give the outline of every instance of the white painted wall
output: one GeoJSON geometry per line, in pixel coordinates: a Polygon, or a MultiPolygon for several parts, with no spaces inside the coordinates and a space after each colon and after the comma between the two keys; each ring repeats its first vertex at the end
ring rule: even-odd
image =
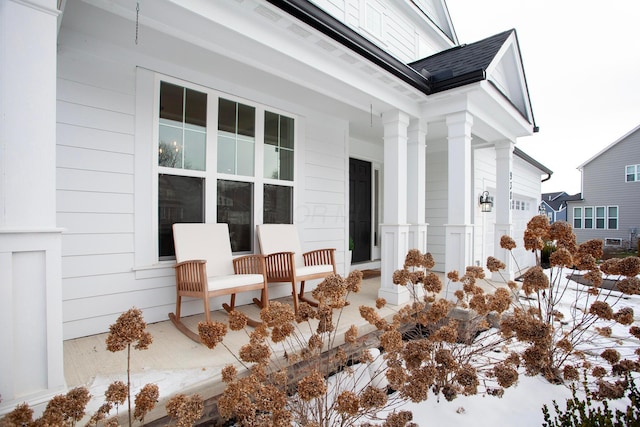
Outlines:
{"type": "MultiPolygon", "coordinates": [[[[217,90],[232,91],[233,85],[189,70],[189,64],[173,64],[166,58],[137,57],[132,51],[92,40],[80,34],[64,30],[59,41],[58,67],[57,180],[57,224],[65,229],[62,239],[62,292],[65,339],[104,332],[120,313],[134,306],[142,309],[148,323],[163,320],[175,307],[175,284],[171,262],[137,263],[135,251],[141,246],[154,247],[153,233],[137,244],[135,236],[141,219],[143,226],[156,214],[157,208],[145,193],[136,203],[137,165],[156,162],[153,149],[136,151],[136,65],[217,90]]],[[[345,242],[347,170],[346,166],[348,125],[344,120],[319,115],[304,107],[287,104],[282,106],[296,116],[298,130],[294,221],[299,223],[303,250],[325,247],[337,248],[338,271],[344,269],[345,242]]],[[[277,108],[278,100],[253,91],[244,94],[253,103],[267,102],[277,108]]],[[[202,312],[202,302],[196,300],[183,304],[184,315],[202,312]]],[[[272,298],[290,294],[290,286],[277,286],[269,290],[272,298]]],[[[253,295],[238,295],[238,304],[248,303],[253,295]]],[[[212,304],[221,304],[221,300],[212,300],[212,304]]]]}

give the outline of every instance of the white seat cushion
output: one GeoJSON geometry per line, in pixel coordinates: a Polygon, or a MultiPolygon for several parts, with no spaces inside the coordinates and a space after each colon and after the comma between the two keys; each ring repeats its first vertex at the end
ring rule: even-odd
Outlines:
{"type": "Polygon", "coordinates": [[[321,273],[333,273],[333,266],[329,264],[322,264],[324,265],[302,266],[300,267],[296,266],[296,276],[304,276],[316,274],[321,273]]]}
{"type": "Polygon", "coordinates": [[[225,289],[255,284],[262,284],[264,280],[263,276],[259,274],[233,274],[231,275],[217,276],[208,278],[208,287],[210,291],[225,289]]]}

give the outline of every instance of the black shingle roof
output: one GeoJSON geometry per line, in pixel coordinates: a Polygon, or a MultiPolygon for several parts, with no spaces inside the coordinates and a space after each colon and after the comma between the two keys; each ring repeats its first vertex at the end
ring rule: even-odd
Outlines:
{"type": "Polygon", "coordinates": [[[409,64],[408,65],[424,75],[424,69],[428,74],[433,92],[437,92],[473,82],[486,79],[485,72],[507,39],[516,30],[512,29],[470,44],[457,46],[409,64]]]}

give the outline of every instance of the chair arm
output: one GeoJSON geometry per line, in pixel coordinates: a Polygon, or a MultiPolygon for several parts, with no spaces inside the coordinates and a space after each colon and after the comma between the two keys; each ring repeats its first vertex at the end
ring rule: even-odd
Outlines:
{"type": "Polygon", "coordinates": [[[234,270],[236,274],[257,274],[264,275],[266,274],[265,257],[260,254],[250,255],[240,256],[233,259],[234,270]]]}
{"type": "Polygon", "coordinates": [[[206,271],[206,260],[189,260],[178,263],[175,265],[176,275],[176,285],[179,292],[206,292],[208,289],[208,283],[206,271]]]}
{"type": "Polygon", "coordinates": [[[265,260],[267,275],[269,281],[281,281],[279,280],[288,281],[294,277],[295,260],[294,262],[294,252],[280,252],[271,254],[265,256],[265,260]]]}
{"type": "Polygon", "coordinates": [[[303,254],[305,266],[320,265],[332,265],[335,273],[335,248],[328,248],[326,249],[320,249],[307,252],[303,254]]]}

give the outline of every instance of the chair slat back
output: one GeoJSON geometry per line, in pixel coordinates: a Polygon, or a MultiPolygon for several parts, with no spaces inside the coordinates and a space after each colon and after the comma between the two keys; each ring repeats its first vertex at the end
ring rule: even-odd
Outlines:
{"type": "Polygon", "coordinates": [[[228,227],[227,223],[177,223],[173,225],[173,230],[176,258],[177,262],[192,260],[203,260],[207,261],[206,268],[208,277],[234,274],[230,241],[228,227]]]}
{"type": "Polygon", "coordinates": [[[262,254],[267,255],[282,252],[294,252],[296,266],[304,266],[304,261],[297,228],[295,224],[262,224],[257,226],[259,242],[262,254]]]}

